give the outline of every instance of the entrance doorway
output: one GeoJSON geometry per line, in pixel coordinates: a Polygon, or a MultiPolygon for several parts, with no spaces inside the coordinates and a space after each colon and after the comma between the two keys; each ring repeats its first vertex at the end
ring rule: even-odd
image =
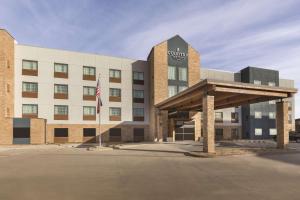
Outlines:
{"type": "Polygon", "coordinates": [[[193,140],[195,140],[195,125],[194,121],[187,121],[177,120],[175,123],[175,141],[193,140]]]}

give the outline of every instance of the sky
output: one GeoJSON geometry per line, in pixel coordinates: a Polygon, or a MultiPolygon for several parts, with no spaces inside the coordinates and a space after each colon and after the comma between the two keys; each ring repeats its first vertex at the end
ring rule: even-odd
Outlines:
{"type": "MultiPolygon", "coordinates": [[[[80,0],[31,0],[0,0],[0,27],[8,30],[20,44],[62,49],[145,60],[152,47],[160,42],[178,34],[196,49],[201,54],[201,67],[237,72],[244,67],[251,66],[280,70],[280,77],[295,80],[295,87],[300,88],[300,0],[294,0],[176,0],[153,0],[149,1],[137,0],[80,0]]],[[[296,107],[296,117],[300,118],[300,93],[295,97],[296,107]]]]}

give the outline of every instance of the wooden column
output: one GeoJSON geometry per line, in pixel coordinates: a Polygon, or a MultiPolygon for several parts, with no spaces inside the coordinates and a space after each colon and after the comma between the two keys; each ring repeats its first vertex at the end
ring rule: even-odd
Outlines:
{"type": "Polygon", "coordinates": [[[214,124],[215,120],[214,111],[214,96],[210,95],[205,95],[203,98],[203,138],[204,136],[203,145],[203,151],[207,153],[215,153],[215,129],[214,124]]]}
{"type": "Polygon", "coordinates": [[[288,119],[288,103],[284,101],[282,101],[276,103],[276,109],[277,113],[276,118],[277,136],[277,147],[281,149],[282,149],[286,148],[288,143],[289,143],[289,138],[288,119]]]}

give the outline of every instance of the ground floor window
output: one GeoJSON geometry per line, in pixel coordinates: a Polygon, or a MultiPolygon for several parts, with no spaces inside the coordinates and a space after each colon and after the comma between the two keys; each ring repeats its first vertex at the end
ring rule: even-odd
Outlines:
{"type": "Polygon", "coordinates": [[[231,131],[231,139],[239,139],[238,130],[237,128],[232,128],[231,131]]]}
{"type": "Polygon", "coordinates": [[[54,143],[67,143],[68,141],[68,128],[55,128],[54,131],[54,143]]]}
{"type": "Polygon", "coordinates": [[[223,138],[223,129],[221,128],[216,128],[215,131],[215,139],[218,140],[222,140],[223,138]]]}
{"type": "Polygon", "coordinates": [[[257,136],[261,136],[262,134],[262,129],[260,128],[255,128],[255,135],[257,136]]]}
{"type": "Polygon", "coordinates": [[[83,128],[83,136],[86,137],[92,137],[96,136],[96,128],[83,128]]]}
{"type": "Polygon", "coordinates": [[[109,141],[112,142],[121,142],[121,128],[111,128],[109,131],[109,141]]]}
{"type": "Polygon", "coordinates": [[[133,132],[133,136],[134,142],[139,142],[144,141],[144,128],[134,128],[133,132]]]}

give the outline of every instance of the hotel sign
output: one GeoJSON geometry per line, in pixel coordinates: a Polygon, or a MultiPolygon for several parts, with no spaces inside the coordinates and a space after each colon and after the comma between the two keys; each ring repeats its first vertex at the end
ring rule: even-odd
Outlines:
{"type": "Polygon", "coordinates": [[[174,59],[178,61],[185,60],[187,58],[188,54],[183,52],[180,52],[180,48],[177,48],[176,51],[172,51],[170,50],[168,51],[168,55],[172,57],[174,59]]]}

